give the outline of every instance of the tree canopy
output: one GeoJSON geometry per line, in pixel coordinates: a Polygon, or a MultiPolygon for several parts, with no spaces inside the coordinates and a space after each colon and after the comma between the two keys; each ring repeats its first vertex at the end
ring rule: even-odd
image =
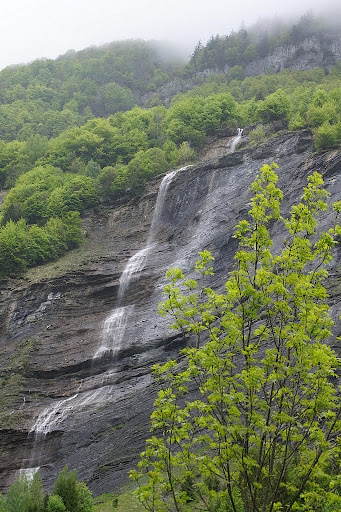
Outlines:
{"type": "Polygon", "coordinates": [[[65,466],[58,475],[51,495],[45,493],[39,471],[35,472],[32,479],[24,475],[19,476],[9,488],[5,498],[0,493],[0,512],[93,512],[93,501],[91,492],[84,482],[79,482],[77,472],[70,470],[65,466]]]}

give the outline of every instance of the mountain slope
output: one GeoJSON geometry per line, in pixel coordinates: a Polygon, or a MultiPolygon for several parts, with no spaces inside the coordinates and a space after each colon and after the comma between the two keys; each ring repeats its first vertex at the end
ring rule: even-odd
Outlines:
{"type": "MultiPolygon", "coordinates": [[[[339,199],[341,191],[340,156],[339,150],[313,155],[311,132],[287,133],[256,147],[241,149],[230,155],[221,142],[220,156],[180,171],[170,178],[161,202],[156,200],[161,178],[155,178],[142,198],[114,210],[107,206],[88,214],[84,222],[88,235],[86,245],[58,262],[37,269],[20,280],[8,283],[1,293],[1,329],[2,374],[7,377],[11,372],[18,376],[16,390],[3,387],[9,405],[1,418],[1,481],[6,488],[19,469],[40,466],[47,487],[51,486],[56,474],[65,464],[78,469],[80,477],[88,482],[95,494],[118,487],[127,481],[127,470],[133,467],[149,433],[149,417],[156,390],[150,375],[151,365],[177,355],[184,342],[178,333],[168,330],[167,321],[157,316],[157,304],[161,297],[165,271],[171,266],[179,266],[185,271],[189,271],[200,249],[210,249],[215,257],[215,275],[210,285],[216,289],[222,287],[231,266],[236,245],[231,233],[237,221],[246,215],[250,184],[262,163],[276,161],[279,165],[279,183],[285,194],[284,211],[299,197],[308,175],[315,170],[323,173],[332,200],[339,199]],[[128,263],[134,263],[135,274],[122,294],[122,274],[128,263]],[[113,357],[92,359],[103,344],[113,350],[113,357]],[[126,324],[122,319],[122,308],[125,312],[126,324]],[[38,435],[28,434],[33,427],[38,435]]],[[[329,284],[332,295],[330,299],[334,320],[340,315],[341,295],[339,284],[341,253],[339,248],[331,268],[329,284]]],[[[281,232],[274,226],[273,233],[275,244],[281,241],[281,232]]],[[[324,216],[321,227],[327,226],[328,219],[324,216]]],[[[340,334],[340,323],[334,334],[340,334]]]]}

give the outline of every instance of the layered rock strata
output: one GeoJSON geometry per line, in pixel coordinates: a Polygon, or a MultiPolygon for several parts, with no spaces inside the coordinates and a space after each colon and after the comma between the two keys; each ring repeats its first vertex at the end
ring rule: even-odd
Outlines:
{"type": "MultiPolygon", "coordinates": [[[[0,300],[0,342],[2,376],[21,375],[11,396],[6,395],[7,404],[1,415],[0,448],[1,489],[9,485],[20,469],[40,466],[45,485],[50,488],[58,472],[65,464],[78,469],[79,474],[96,494],[119,487],[127,481],[127,471],[134,466],[149,434],[149,418],[157,391],[149,370],[152,365],[177,356],[184,343],[179,333],[168,329],[168,320],[157,316],[157,304],[161,300],[165,271],[172,266],[179,266],[186,272],[190,272],[199,250],[210,249],[215,257],[215,274],[210,284],[215,289],[222,288],[232,266],[236,243],[232,236],[234,224],[246,216],[250,197],[249,187],[262,163],[276,161],[279,165],[279,184],[285,195],[284,210],[288,212],[290,205],[299,198],[308,175],[315,169],[323,174],[332,200],[341,199],[341,154],[336,151],[313,155],[311,133],[303,132],[299,134],[286,133],[256,148],[245,148],[193,166],[177,173],[169,185],[153,239],[152,249],[148,251],[137,279],[133,279],[122,297],[118,296],[120,277],[129,259],[146,245],[161,177],[151,183],[144,197],[116,209],[105,204],[83,220],[87,236],[84,246],[57,262],[29,272],[24,278],[2,284],[0,300]],[[119,306],[130,308],[118,351],[113,358],[109,352],[101,358],[92,359],[100,347],[105,322],[119,306]]],[[[341,289],[340,284],[341,252],[339,248],[330,269],[331,313],[337,320],[341,307],[341,289]]],[[[273,226],[274,245],[282,243],[283,235],[277,226],[273,226]]],[[[322,220],[322,228],[328,226],[329,218],[326,214],[322,220]]],[[[335,335],[340,335],[340,326],[336,325],[335,335]]]]}

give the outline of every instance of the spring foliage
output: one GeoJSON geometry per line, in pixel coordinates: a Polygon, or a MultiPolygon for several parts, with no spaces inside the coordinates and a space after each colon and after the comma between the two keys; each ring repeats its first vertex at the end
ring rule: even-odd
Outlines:
{"type": "Polygon", "coordinates": [[[5,498],[0,493],[0,512],[93,512],[93,503],[92,494],[84,482],[79,482],[76,471],[70,471],[66,465],[60,472],[55,482],[52,494],[50,496],[44,493],[42,481],[39,472],[35,472],[32,481],[25,476],[20,476],[10,487],[5,498]]]}
{"type": "Polygon", "coordinates": [[[323,69],[271,72],[264,76],[244,77],[244,66],[258,56],[266,55],[275,47],[289,41],[301,41],[310,34],[319,35],[324,25],[307,15],[287,33],[277,32],[255,38],[244,29],[225,38],[213,38],[205,47],[198,45],[187,69],[177,71],[181,89],[187,90],[186,77],[190,77],[195,87],[184,94],[177,94],[167,107],[162,103],[163,89],[158,87],[166,83],[174,69],[172,65],[157,57],[153,44],[138,42],[116,43],[103,48],[68,54],[55,61],[47,60],[0,71],[0,188],[11,189],[4,200],[0,222],[0,278],[15,275],[28,267],[54,259],[81,242],[79,215],[102,200],[123,201],[142,194],[148,181],[157,175],[195,159],[197,149],[211,136],[234,134],[238,126],[246,127],[250,143],[257,144],[275,132],[288,128],[292,130],[308,129],[313,131],[315,147],[320,150],[338,147],[341,142],[341,68],[339,63],[327,74],[323,69]],[[136,105],[147,91],[154,92],[142,108],[136,105]],[[211,68],[210,76],[196,75],[196,71],[211,68]],[[227,63],[230,70],[226,73],[222,71],[227,63]]]}
{"type": "MultiPolygon", "coordinates": [[[[151,418],[153,436],[148,440],[137,470],[130,474],[139,483],[138,496],[148,511],[189,510],[251,512],[294,511],[337,512],[341,503],[337,456],[337,432],[340,425],[339,401],[334,384],[335,370],[338,365],[336,354],[325,342],[330,338],[333,324],[328,312],[326,289],[323,284],[327,277],[327,267],[341,229],[337,223],[318,235],[318,216],[328,208],[321,175],[315,172],[308,179],[308,183],[298,204],[293,205],[288,219],[281,216],[282,192],[277,186],[276,164],[263,166],[252,186],[253,196],[251,200],[248,220],[240,220],[233,234],[239,243],[233,268],[223,293],[217,293],[206,284],[212,272],[212,255],[207,251],[202,252],[195,268],[200,277],[200,282],[185,277],[180,269],[171,269],[167,274],[169,282],[165,288],[165,301],[160,304],[160,314],[173,317],[172,327],[183,332],[192,343],[183,352],[180,360],[154,366],[154,374],[161,386],[151,418]],[[281,224],[286,233],[283,247],[274,247],[269,230],[274,226],[278,229],[281,224]]],[[[341,210],[341,201],[333,206],[336,217],[341,210]]]]}

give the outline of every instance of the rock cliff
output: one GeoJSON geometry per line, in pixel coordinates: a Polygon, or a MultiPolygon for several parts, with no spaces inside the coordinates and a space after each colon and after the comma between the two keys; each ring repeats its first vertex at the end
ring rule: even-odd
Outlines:
{"type": "Polygon", "coordinates": [[[271,71],[277,73],[283,69],[296,70],[307,70],[317,68],[322,68],[329,72],[336,63],[341,60],[341,37],[319,37],[314,36],[305,39],[296,45],[286,45],[276,48],[273,53],[263,58],[252,61],[246,65],[244,71],[246,76],[253,76],[265,73],[271,71]]]}
{"type": "MultiPolygon", "coordinates": [[[[157,316],[157,305],[161,298],[165,271],[171,266],[180,266],[185,272],[190,270],[200,249],[212,250],[215,257],[215,273],[210,286],[217,288],[222,287],[231,268],[236,245],[231,233],[237,221],[246,215],[250,193],[248,188],[262,163],[276,161],[279,165],[279,183],[285,194],[284,210],[299,198],[307,176],[315,169],[323,174],[332,200],[341,199],[341,154],[337,151],[313,155],[311,135],[308,131],[297,134],[286,133],[256,148],[243,148],[231,154],[224,154],[224,146],[220,141],[220,155],[178,172],[169,183],[161,207],[154,211],[161,178],[156,178],[142,198],[117,208],[104,205],[87,215],[84,221],[86,240],[82,247],[65,256],[62,260],[30,271],[23,278],[3,283],[0,298],[0,339],[2,383],[0,391],[4,408],[0,418],[1,488],[6,488],[20,469],[40,467],[45,486],[50,487],[58,472],[65,464],[78,469],[79,474],[96,494],[118,487],[127,481],[127,471],[133,467],[149,433],[149,418],[156,390],[150,371],[152,364],[175,357],[183,345],[182,337],[168,329],[167,320],[157,316]],[[148,239],[148,248],[140,258],[135,275],[123,294],[120,279],[130,257],[146,247],[148,239]],[[113,349],[111,355],[92,359],[103,344],[103,336],[113,349]]],[[[341,290],[340,286],[341,252],[339,248],[330,270],[331,309],[334,319],[339,317],[341,306],[341,290]]],[[[275,244],[281,241],[281,232],[274,228],[275,244]]],[[[327,225],[328,219],[326,215],[321,225],[327,225]]],[[[335,334],[340,335],[339,324],[335,334]]]]}
{"type": "MultiPolygon", "coordinates": [[[[243,71],[245,76],[251,76],[264,75],[268,73],[277,73],[285,69],[292,71],[297,70],[310,70],[316,68],[321,68],[328,74],[333,66],[341,61],[341,36],[333,34],[329,36],[325,33],[324,35],[307,37],[302,41],[296,44],[289,44],[277,47],[269,54],[262,58],[255,59],[243,66],[243,71]]],[[[190,78],[184,79],[179,78],[170,81],[158,89],[157,94],[165,104],[170,104],[173,97],[178,94],[185,92],[210,79],[211,75],[220,74],[227,74],[232,66],[226,65],[222,68],[208,69],[198,72],[190,78]]],[[[143,104],[148,105],[153,97],[153,93],[148,93],[143,99],[143,104]]]]}

